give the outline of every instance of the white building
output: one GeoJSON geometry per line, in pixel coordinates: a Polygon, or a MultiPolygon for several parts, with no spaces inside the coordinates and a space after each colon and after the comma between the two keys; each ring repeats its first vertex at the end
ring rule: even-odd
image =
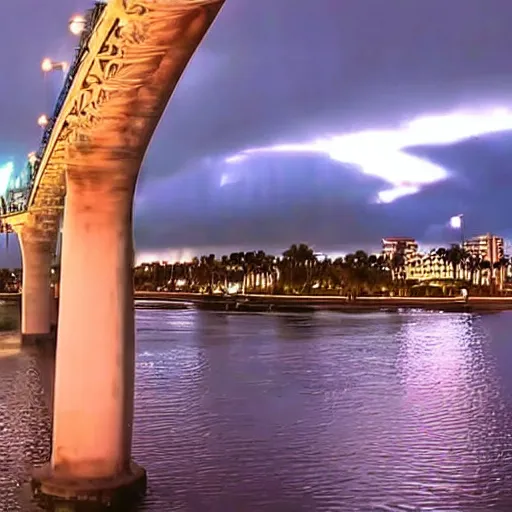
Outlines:
{"type": "Polygon", "coordinates": [[[504,256],[504,243],[503,238],[489,234],[472,238],[463,243],[466,252],[482,261],[487,261],[490,268],[484,268],[481,264],[476,266],[469,260],[464,261],[455,268],[455,276],[452,264],[434,250],[426,254],[416,253],[406,260],[406,279],[421,281],[453,279],[472,280],[474,284],[490,285],[493,281],[500,286],[504,283],[508,268],[493,268],[504,256]]]}
{"type": "Polygon", "coordinates": [[[417,253],[406,261],[406,278],[409,280],[413,280],[422,281],[440,279],[453,279],[453,268],[434,250],[426,254],[417,253]]]}
{"type": "Polygon", "coordinates": [[[477,236],[467,240],[464,244],[464,249],[473,256],[478,257],[485,261],[489,262],[491,268],[483,273],[483,282],[488,285],[494,281],[501,289],[506,279],[507,268],[494,268],[495,264],[498,264],[504,256],[504,239],[501,237],[488,233],[488,234],[477,236]]]}
{"type": "Polygon", "coordinates": [[[406,260],[416,255],[418,251],[418,244],[415,239],[411,238],[401,237],[391,237],[382,239],[382,253],[386,258],[391,259],[397,254],[400,254],[404,256],[406,260]]]}
{"type": "Polygon", "coordinates": [[[503,238],[489,233],[487,234],[474,237],[464,242],[464,249],[472,255],[477,256],[491,263],[491,267],[495,263],[500,261],[500,260],[504,255],[504,242],[503,238]]]}

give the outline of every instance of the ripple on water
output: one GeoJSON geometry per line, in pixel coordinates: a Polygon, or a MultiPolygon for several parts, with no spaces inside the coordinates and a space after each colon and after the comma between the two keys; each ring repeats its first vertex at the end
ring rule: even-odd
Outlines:
{"type": "MultiPolygon", "coordinates": [[[[456,510],[465,512],[512,509],[512,373],[511,314],[479,316],[414,312],[410,313],[355,315],[321,313],[298,315],[255,315],[189,311],[140,310],[137,314],[137,375],[134,456],[148,469],[150,489],[142,510],[147,511],[368,511],[456,510]]],[[[18,485],[26,479],[29,463],[47,458],[49,438],[48,419],[35,357],[26,353],[0,360],[0,424],[0,458],[0,495],[11,511],[22,510],[18,485]]]]}

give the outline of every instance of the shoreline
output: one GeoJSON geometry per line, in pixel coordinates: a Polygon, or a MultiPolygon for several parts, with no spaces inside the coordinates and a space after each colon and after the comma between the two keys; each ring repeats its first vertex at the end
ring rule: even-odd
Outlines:
{"type": "Polygon", "coordinates": [[[344,296],[298,296],[253,294],[229,296],[176,292],[135,292],[136,307],[160,309],[176,307],[197,307],[201,309],[224,311],[257,312],[280,311],[303,311],[328,310],[344,312],[385,311],[395,311],[401,309],[416,309],[461,312],[492,312],[512,310],[512,297],[469,297],[467,301],[460,297],[360,297],[350,301],[344,296]]]}

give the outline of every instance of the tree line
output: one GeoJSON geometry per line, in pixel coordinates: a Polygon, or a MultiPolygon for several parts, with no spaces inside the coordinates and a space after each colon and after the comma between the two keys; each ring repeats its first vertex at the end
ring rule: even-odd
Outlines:
{"type": "Polygon", "coordinates": [[[213,254],[202,256],[187,263],[164,264],[160,263],[143,264],[135,268],[134,277],[135,289],[139,291],[180,291],[210,293],[261,293],[284,294],[326,294],[355,296],[370,295],[458,294],[462,286],[469,287],[474,294],[496,292],[485,278],[494,274],[499,270],[508,268],[509,260],[504,258],[494,264],[495,273],[488,261],[472,255],[459,246],[435,249],[424,258],[443,263],[437,279],[441,283],[436,290],[422,290],[422,284],[409,277],[410,272],[419,262],[407,262],[404,254],[396,253],[390,258],[380,255],[370,255],[361,249],[342,257],[332,259],[316,255],[313,249],[305,244],[294,244],[279,257],[261,251],[232,253],[218,258],[213,254]]]}

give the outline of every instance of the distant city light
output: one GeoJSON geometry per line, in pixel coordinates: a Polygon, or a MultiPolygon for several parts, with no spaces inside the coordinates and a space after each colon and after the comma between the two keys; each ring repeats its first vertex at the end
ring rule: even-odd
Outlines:
{"type": "MultiPolygon", "coordinates": [[[[249,148],[229,156],[223,161],[227,164],[233,164],[258,154],[281,153],[295,154],[300,153],[316,153],[326,155],[334,161],[357,166],[362,173],[383,179],[391,185],[391,189],[382,191],[374,198],[374,202],[392,202],[399,198],[420,192],[424,186],[442,181],[450,175],[447,170],[421,157],[407,153],[408,149],[416,146],[452,144],[478,136],[512,130],[512,111],[501,106],[477,111],[469,110],[456,111],[444,114],[419,116],[392,129],[380,129],[326,136],[309,141],[249,148]]],[[[223,182],[230,181],[225,177],[223,182]]]]}
{"type": "Polygon", "coordinates": [[[14,170],[14,162],[10,161],[0,166],[0,196],[5,196],[10,179],[14,170]]]}
{"type": "Polygon", "coordinates": [[[69,29],[72,34],[76,36],[80,35],[84,30],[86,21],[84,17],[81,15],[75,15],[70,19],[69,24],[69,29]]]}

